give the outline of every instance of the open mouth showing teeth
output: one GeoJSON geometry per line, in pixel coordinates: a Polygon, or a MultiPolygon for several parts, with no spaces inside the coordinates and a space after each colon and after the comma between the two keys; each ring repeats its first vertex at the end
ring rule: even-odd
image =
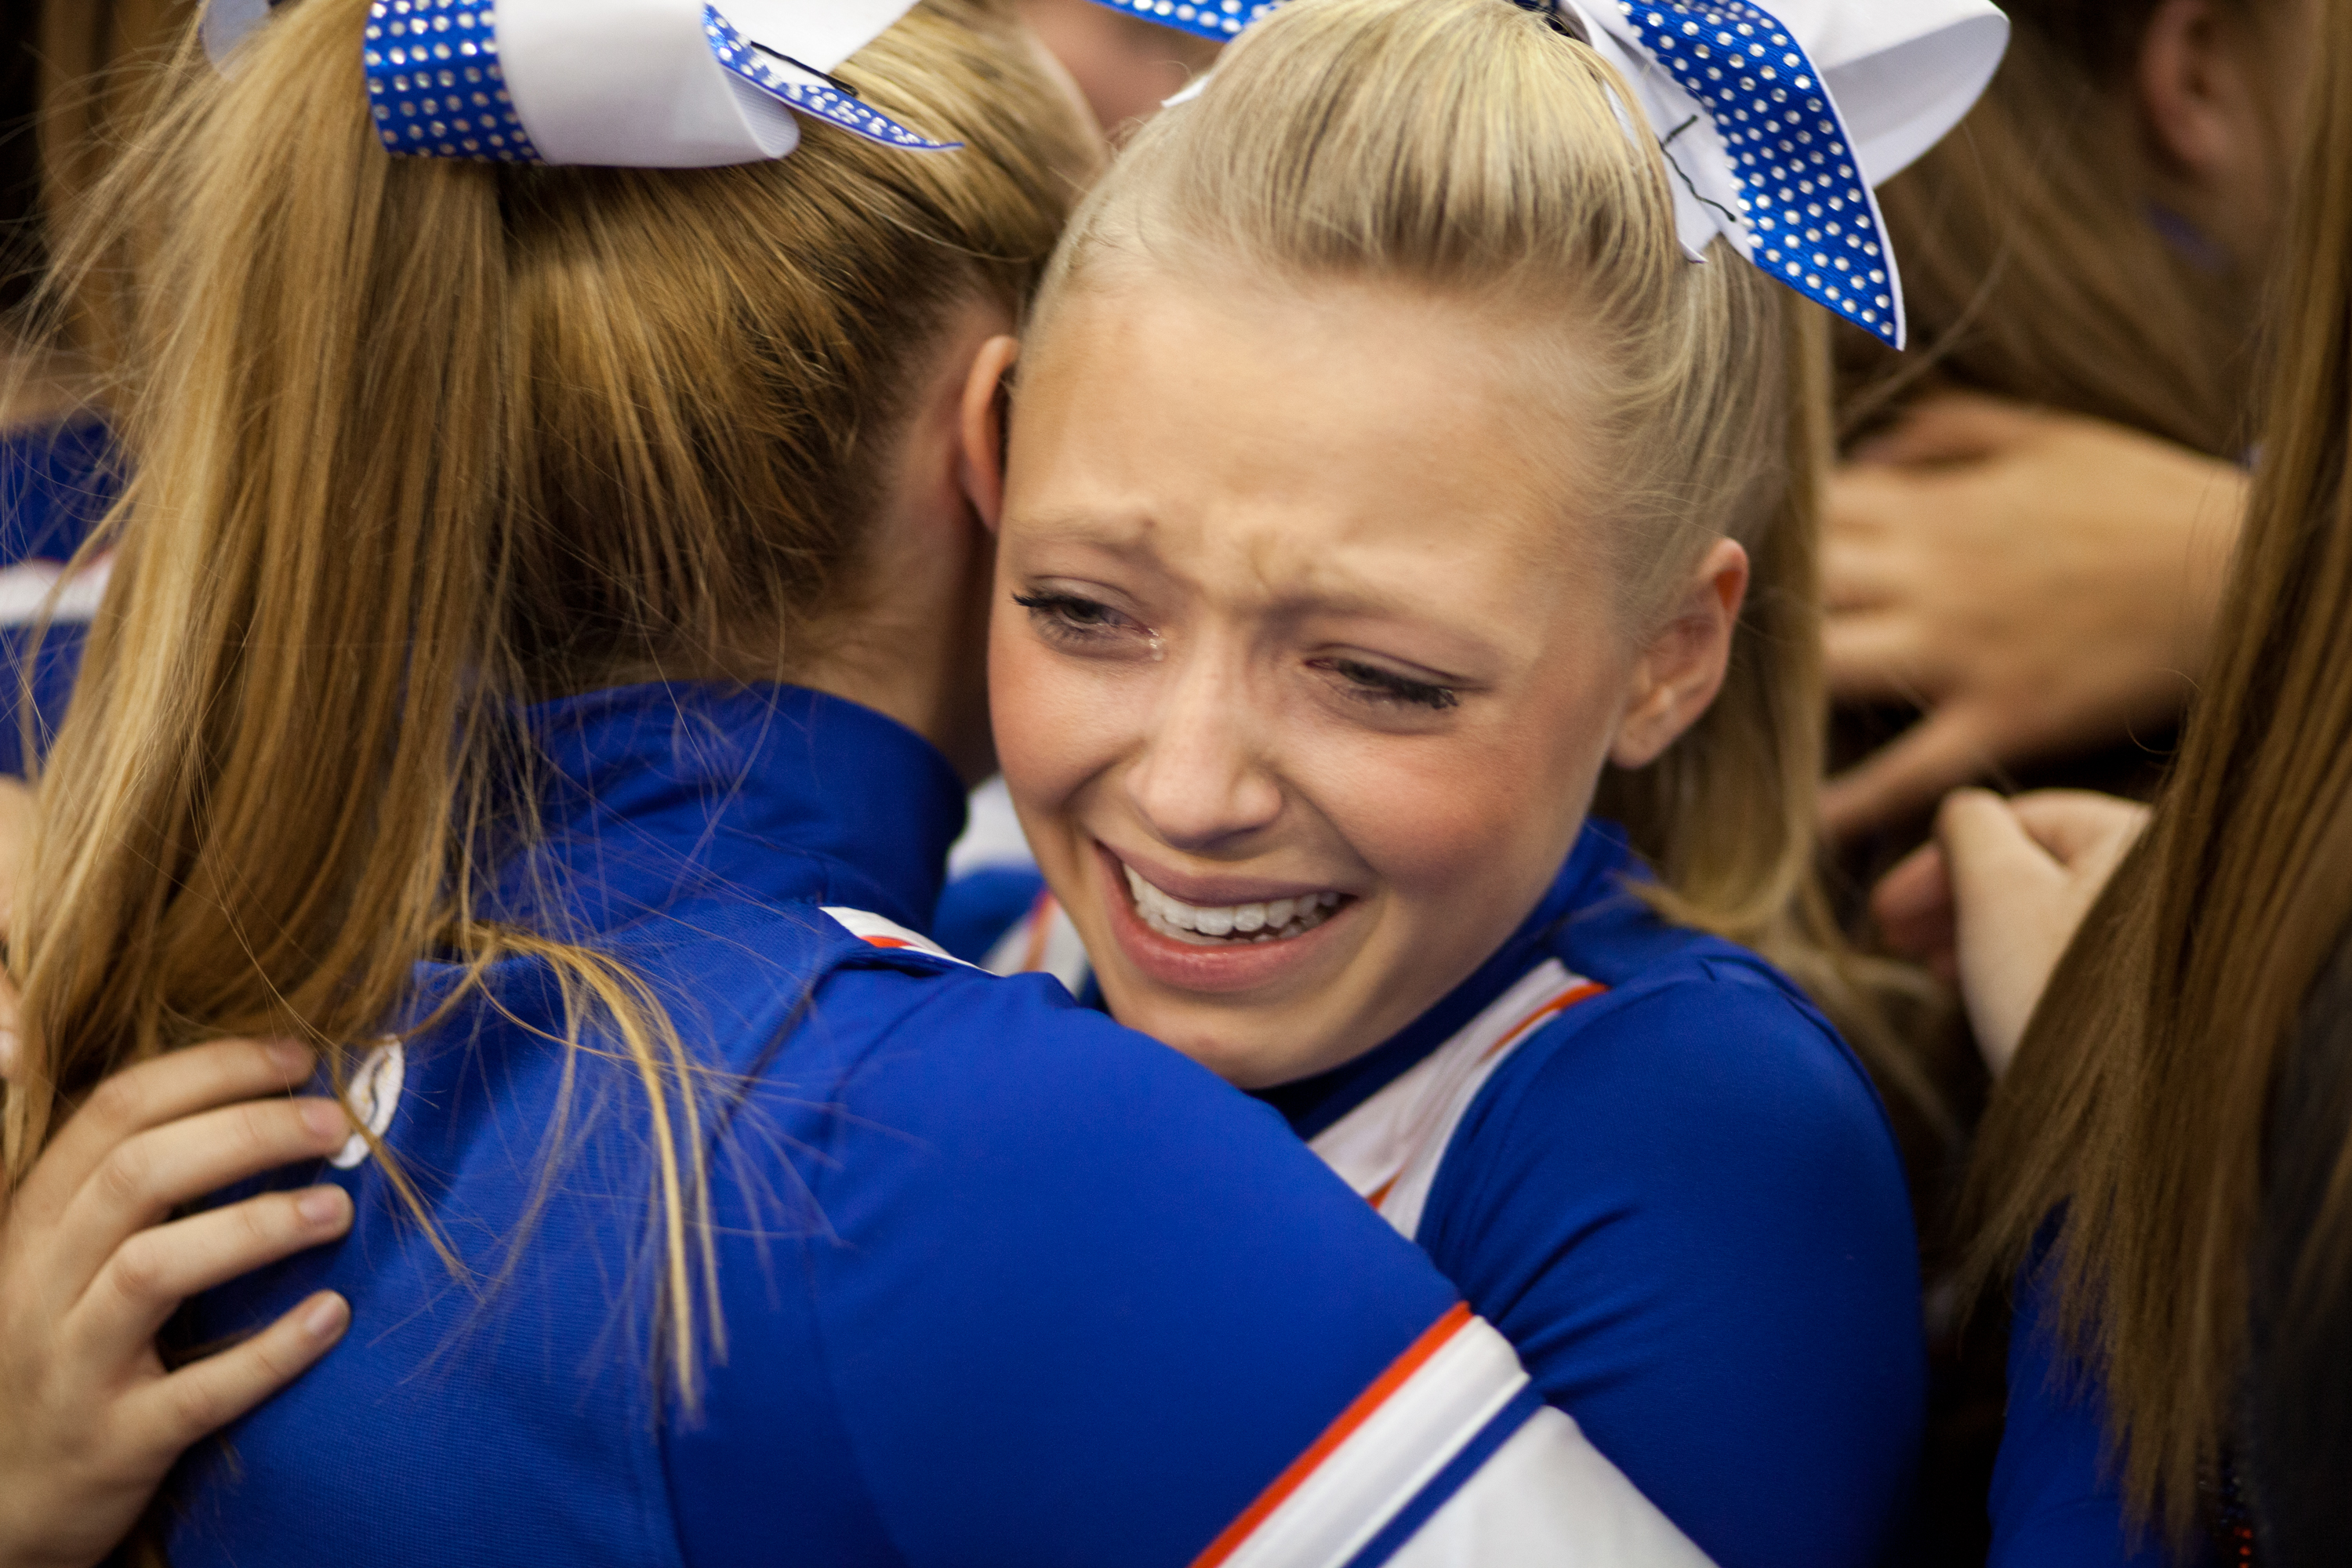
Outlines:
{"type": "Polygon", "coordinates": [[[1133,868],[1123,867],[1138,914],[1150,930],[1177,941],[1195,945],[1223,945],[1286,940],[1305,934],[1328,921],[1343,900],[1341,893],[1325,892],[1262,902],[1220,907],[1196,907],[1176,900],[1141,878],[1133,868]]]}

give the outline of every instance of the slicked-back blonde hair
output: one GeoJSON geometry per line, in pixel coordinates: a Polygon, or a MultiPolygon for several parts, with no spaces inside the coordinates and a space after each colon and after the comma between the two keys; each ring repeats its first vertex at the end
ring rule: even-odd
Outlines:
{"type": "Polygon", "coordinates": [[[10,955],[30,1021],[30,1072],[6,1097],[7,1176],[19,1180],[67,1108],[123,1064],[218,1035],[282,1034],[310,1041],[335,1074],[405,1005],[420,958],[543,963],[565,987],[572,1037],[632,1063],[650,1106],[666,1354],[692,1394],[704,1188],[698,1065],[640,979],[572,930],[522,929],[484,918],[488,847],[531,841],[534,760],[520,715],[530,701],[621,680],[677,676],[787,677],[857,609],[863,542],[911,381],[926,377],[954,311],[986,298],[1019,309],[1042,269],[1091,153],[1090,134],[1009,16],[989,0],[928,0],[842,69],[873,104],[964,150],[912,155],[813,124],[785,162],[694,172],[515,167],[389,158],[372,129],[360,58],[367,0],[299,0],[272,19],[220,75],[188,44],[168,102],[99,190],[66,258],[69,275],[128,309],[110,395],[136,474],[101,535],[117,562],[69,716],[39,784],[45,827],[10,955]]]}
{"type": "Polygon", "coordinates": [[[1056,300],[1097,279],[1139,268],[1308,288],[1322,280],[1402,286],[1460,301],[1512,327],[1519,351],[1558,365],[1563,442],[1575,440],[1606,503],[1625,611],[1637,637],[1654,628],[1714,539],[1738,539],[1752,555],[1753,583],[1724,691],[1705,717],[1653,766],[1604,778],[1599,809],[1622,822],[1661,875],[1654,899],[1671,918],[1749,944],[1792,973],[1850,1036],[1915,1147],[1948,1135],[1949,1121],[1892,1018],[1916,993],[1907,978],[1859,960],[1844,946],[1816,882],[1816,813],[1825,707],[1819,656],[1818,486],[1828,455],[1828,391],[1822,318],[1720,245],[1698,266],[1680,250],[1662,154],[1622,128],[1612,95],[1623,89],[1597,53],[1509,0],[1294,0],[1232,47],[1204,93],[1143,129],[1074,219],[1039,301],[1036,333],[1050,336],[1056,300]]]}

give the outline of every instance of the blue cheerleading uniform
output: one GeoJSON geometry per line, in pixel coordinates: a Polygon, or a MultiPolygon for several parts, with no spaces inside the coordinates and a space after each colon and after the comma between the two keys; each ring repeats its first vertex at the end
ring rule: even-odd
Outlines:
{"type": "Polygon", "coordinates": [[[1705,1560],[1533,1390],[1505,1341],[1259,1104],[1037,978],[1000,980],[949,959],[909,929],[930,912],[963,797],[942,759],[913,733],[859,706],[794,689],[640,688],[593,693],[534,710],[535,736],[551,766],[541,845],[502,868],[495,913],[581,937],[645,978],[703,1065],[719,1319],[698,1402],[657,1372],[650,1113],[625,1059],[562,1048],[558,989],[538,962],[501,963],[478,994],[445,1008],[457,969],[423,964],[411,1024],[394,1019],[350,1090],[461,1266],[453,1270],[397,1195],[383,1160],[357,1139],[326,1174],[352,1191],[357,1218],[346,1238],[202,1297],[193,1327],[205,1342],[251,1330],[321,1287],[352,1299],[353,1331],[322,1363],[185,1463],[169,1496],[175,1564],[374,1563],[1217,1564],[1703,1564],[1705,1560]]]}
{"type": "Polygon", "coordinates": [[[2005,1424],[1990,1496],[1993,1539],[1987,1568],[2202,1568],[2211,1559],[2203,1552],[2183,1563],[2156,1541],[2137,1535],[2127,1527],[2124,1498],[2107,1441],[2105,1401],[2098,1384],[2060,1346],[2055,1321],[2056,1302],[2049,1270],[2037,1266],[2023,1274],[2011,1331],[2005,1424]]]}
{"type": "Polygon", "coordinates": [[[72,559],[119,493],[115,448],[104,422],[87,416],[54,426],[16,429],[0,436],[0,682],[4,682],[8,722],[0,725],[0,774],[22,775],[27,771],[26,733],[20,718],[26,679],[30,677],[37,749],[60,722],[79,666],[89,613],[104,581],[101,574],[53,600],[50,594],[65,563],[72,559]]]}
{"type": "MultiPolygon", "coordinates": [[[[1923,1418],[1926,1371],[1915,1235],[1898,1152],[1873,1085],[1827,1022],[1790,982],[1746,949],[1662,921],[1628,887],[1644,874],[1613,826],[1590,823],[1538,908],[1477,973],[1394,1039],[1330,1072],[1262,1095],[1510,1339],[1545,1394],[1705,1551],[1728,1568],[1814,1568],[1879,1562],[1908,1500],[1923,1418]]],[[[1031,875],[1031,914],[992,943],[992,965],[1053,971],[1098,1003],[1072,929],[1031,875]]],[[[986,911],[1019,902],[1002,857],[950,887],[939,922],[981,948],[986,911]]]]}

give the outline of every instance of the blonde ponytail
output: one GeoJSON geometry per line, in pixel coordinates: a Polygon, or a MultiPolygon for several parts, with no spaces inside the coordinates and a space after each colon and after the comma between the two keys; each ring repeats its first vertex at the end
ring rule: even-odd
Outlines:
{"type": "Polygon", "coordinates": [[[524,960],[548,968],[568,1001],[565,1049],[594,1047],[629,1063],[647,1101],[664,1311],[656,1351],[690,1395],[705,1333],[694,1306],[709,1267],[704,1156],[708,1075],[645,984],[574,929],[503,923],[483,896],[492,864],[533,841],[536,760],[521,721],[530,701],[626,679],[785,677],[833,637],[863,592],[861,541],[912,378],[954,309],[982,297],[1018,309],[1043,267],[1091,144],[1008,16],[984,0],[929,0],[843,69],[885,111],[968,144],[959,153],[918,158],[815,126],[784,163],[688,173],[515,167],[389,159],[370,126],[360,55],[367,0],[302,0],[280,9],[225,79],[188,49],[167,103],[93,197],[65,275],[126,310],[111,395],[136,474],[105,528],[117,562],[71,711],[39,784],[46,826],[10,960],[26,994],[34,1075],[6,1098],[7,1180],[19,1180],[65,1110],[119,1066],[215,1036],[276,1033],[310,1041],[340,1083],[354,1053],[409,1008],[417,962],[453,959],[467,980],[436,1005],[462,1001],[491,963],[524,960]]]}

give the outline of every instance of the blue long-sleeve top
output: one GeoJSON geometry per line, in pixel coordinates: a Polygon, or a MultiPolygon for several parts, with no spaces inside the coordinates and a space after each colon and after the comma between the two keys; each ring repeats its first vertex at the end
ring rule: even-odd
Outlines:
{"type": "Polygon", "coordinates": [[[1987,1568],[2207,1568],[2203,1552],[2183,1562],[2146,1533],[2131,1529],[2108,1436],[2106,1403],[2100,1384],[2060,1342],[2054,1274],[2038,1260],[2020,1274],[2011,1333],[2006,1418],[1989,1500],[1993,1538],[1987,1568]]]}
{"type": "MultiPolygon", "coordinates": [[[[1438,1267],[1515,1344],[1541,1388],[1701,1547],[1727,1568],[1859,1568],[1879,1562],[1909,1497],[1923,1417],[1926,1369],[1915,1236],[1897,1150],[1872,1083],[1828,1023],[1789,980],[1746,949],[1664,921],[1633,891],[1644,874],[1614,827],[1589,824],[1545,899],[1485,966],[1401,1035],[1331,1073],[1265,1094],[1303,1139],[1317,1139],[1424,1061],[1546,959],[1604,986],[1527,1038],[1486,1084],[1451,1137],[1414,1234],[1438,1267]]],[[[1000,863],[957,880],[938,912],[942,937],[978,953],[1042,889],[1036,875],[1000,863]]]]}
{"type": "Polygon", "coordinates": [[[1697,1568],[1699,1559],[1530,1387],[1501,1337],[1471,1318],[1450,1283],[1297,1142],[1277,1117],[1182,1058],[1077,1005],[1046,979],[999,980],[930,952],[910,930],[932,907],[963,797],[939,753],[879,714],[805,690],[635,688],[548,703],[532,721],[551,770],[540,808],[547,839],[502,868],[493,913],[579,938],[646,980],[703,1071],[717,1300],[726,1331],[694,1404],[657,1363],[649,1112],[634,1070],[614,1052],[567,1053],[558,989],[536,961],[494,965],[481,995],[436,1014],[458,971],[421,965],[414,1016],[370,1057],[352,1098],[423,1202],[428,1234],[364,1143],[323,1174],[352,1192],[356,1219],[344,1239],[211,1292],[194,1310],[200,1340],[245,1332],[322,1287],[350,1298],[354,1326],[321,1364],[189,1460],[169,1494],[175,1564],[774,1563],[1104,1566],[1601,1563],[1697,1568]]]}

